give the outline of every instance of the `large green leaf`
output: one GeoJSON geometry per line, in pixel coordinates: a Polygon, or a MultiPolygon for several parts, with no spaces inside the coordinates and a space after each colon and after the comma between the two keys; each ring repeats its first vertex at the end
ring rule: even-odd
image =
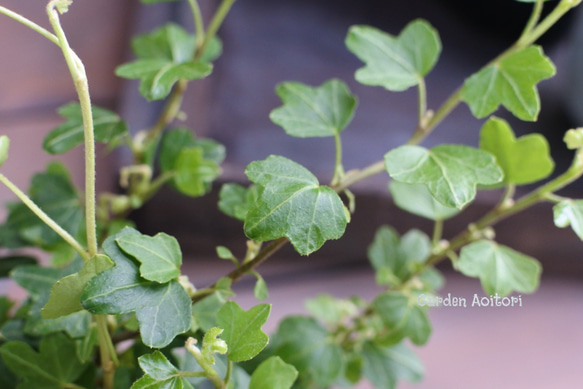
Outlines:
{"type": "Polygon", "coordinates": [[[371,342],[366,342],[363,347],[363,375],[378,389],[396,389],[398,380],[403,379],[413,382],[417,382],[422,379],[424,372],[423,366],[416,356],[407,348],[402,344],[388,347],[375,344],[371,342]]]}
{"type": "Polygon", "coordinates": [[[400,291],[391,291],[383,293],[376,297],[373,303],[373,308],[381,318],[386,326],[388,335],[384,338],[390,338],[390,343],[396,343],[401,341],[404,337],[408,337],[416,345],[422,345],[426,343],[431,333],[431,325],[424,308],[419,305],[416,296],[409,296],[400,291]]]}
{"type": "Polygon", "coordinates": [[[180,274],[180,269],[182,262],[182,253],[178,242],[175,238],[164,233],[159,233],[152,237],[146,235],[133,233],[131,234],[124,234],[116,239],[117,245],[128,255],[140,262],[140,274],[143,278],[160,283],[165,283],[177,278],[180,274]]]}
{"type": "Polygon", "coordinates": [[[347,48],[361,59],[367,65],[356,72],[356,79],[361,83],[366,85],[381,86],[392,91],[402,91],[418,84],[423,77],[429,73],[436,63],[441,51],[441,43],[437,31],[427,22],[423,20],[415,20],[408,24],[399,35],[395,37],[370,26],[354,26],[350,28],[346,41],[347,48]]]}
{"type": "Polygon", "coordinates": [[[296,82],[290,82],[282,83],[276,88],[276,92],[283,102],[283,106],[277,108],[271,112],[270,119],[275,123],[281,126],[289,135],[297,137],[321,137],[334,136],[342,132],[352,119],[357,102],[355,97],[351,94],[347,86],[341,81],[333,79],[315,88],[296,82]]]}
{"type": "Polygon", "coordinates": [[[259,304],[245,312],[236,302],[230,301],[223,305],[217,313],[217,326],[225,331],[221,334],[221,338],[227,342],[228,348],[228,358],[232,361],[238,362],[251,359],[257,355],[268,343],[268,336],[263,332],[261,328],[265,323],[269,316],[271,306],[268,304],[259,304]]]}
{"type": "Polygon", "coordinates": [[[74,382],[83,372],[84,367],[78,359],[76,354],[75,343],[65,335],[57,333],[42,338],[38,353],[27,344],[22,342],[8,342],[0,347],[0,354],[5,364],[17,375],[24,380],[17,388],[28,389],[36,388],[41,389],[61,389],[74,382]]]}
{"type": "Polygon", "coordinates": [[[158,100],[166,97],[175,83],[180,79],[196,80],[207,76],[212,70],[212,65],[204,61],[194,61],[195,37],[178,25],[169,23],[148,34],[140,36],[132,40],[132,48],[138,59],[132,62],[120,66],[115,70],[118,76],[131,79],[140,79],[140,93],[149,100],[158,100]]]}
{"type": "Polygon", "coordinates": [[[557,204],[553,208],[555,226],[563,228],[570,225],[579,238],[583,240],[583,200],[572,200],[564,200],[557,204]]]}
{"type": "Polygon", "coordinates": [[[457,265],[457,269],[466,276],[479,278],[486,294],[504,296],[513,291],[528,293],[534,292],[538,287],[542,269],[540,264],[537,260],[491,241],[481,240],[470,244],[462,248],[457,265]]]}
{"type": "Polygon", "coordinates": [[[432,220],[445,220],[458,214],[460,210],[456,208],[447,207],[435,200],[425,185],[419,184],[409,184],[397,181],[391,181],[389,184],[389,189],[394,202],[399,208],[416,215],[432,220]]]}
{"type": "Polygon", "coordinates": [[[90,279],[101,272],[111,268],[115,265],[106,255],[97,255],[89,260],[79,272],[69,275],[61,279],[54,284],[51,290],[49,299],[47,303],[41,311],[42,317],[48,319],[55,318],[79,311],[83,309],[80,302],[82,294],[90,279]]]}
{"type": "Polygon", "coordinates": [[[259,367],[252,373],[249,389],[290,389],[298,374],[297,370],[291,365],[284,362],[278,357],[270,357],[259,365],[259,367]]]}
{"type": "Polygon", "coordinates": [[[529,134],[516,139],[514,134],[509,124],[503,119],[492,117],[483,125],[480,135],[480,148],[493,154],[496,158],[498,164],[502,169],[504,173],[503,183],[521,185],[535,182],[544,178],[551,174],[554,168],[554,163],[551,157],[549,145],[545,137],[539,134],[529,134]]]}
{"type": "Polygon", "coordinates": [[[103,245],[104,252],[115,262],[116,266],[99,274],[91,279],[82,297],[82,306],[93,314],[118,314],[135,312],[139,324],[142,340],[147,346],[160,348],[167,345],[179,334],[186,332],[190,327],[192,317],[191,300],[182,286],[175,280],[163,284],[152,282],[140,277],[138,265],[133,259],[126,256],[116,243],[116,239],[128,234],[139,235],[137,231],[127,228],[118,234],[107,239],[103,245]]]}
{"type": "MultiPolygon", "coordinates": [[[[62,124],[50,132],[45,138],[43,144],[43,148],[48,152],[52,154],[61,154],[83,143],[84,139],[83,120],[81,109],[79,103],[72,103],[59,108],[58,113],[67,119],[65,123],[62,124]]],[[[108,143],[115,141],[128,134],[128,128],[125,122],[115,113],[109,110],[92,105],[92,113],[93,119],[95,140],[99,142],[108,143]]]]}
{"type": "Polygon", "coordinates": [[[530,46],[526,48],[511,54],[484,68],[466,80],[461,92],[461,99],[468,104],[473,114],[478,118],[483,118],[491,114],[501,105],[505,107],[517,117],[523,120],[536,121],[540,108],[540,100],[536,84],[543,80],[551,77],[555,74],[556,70],[551,60],[543,54],[542,48],[538,46],[530,46]]]}
{"type": "Polygon", "coordinates": [[[174,389],[193,388],[185,378],[180,376],[180,371],[158,350],[153,353],[143,355],[138,358],[138,362],[145,374],[131,386],[131,389],[174,389]]]}
{"type": "Polygon", "coordinates": [[[405,145],[389,151],[385,156],[385,163],[388,173],[394,180],[411,184],[424,184],[437,201],[448,207],[461,208],[473,200],[476,194],[476,188],[478,184],[491,185],[499,182],[503,178],[503,174],[494,157],[489,153],[469,146],[457,145],[442,145],[429,149],[412,145],[405,145]]]}
{"type": "Polygon", "coordinates": [[[312,318],[300,316],[290,316],[282,321],[277,330],[274,354],[278,356],[284,361],[294,366],[298,371],[300,380],[314,381],[320,387],[329,387],[341,374],[344,364],[344,359],[342,351],[339,345],[335,343],[328,331],[312,318]]]}
{"type": "Polygon", "coordinates": [[[331,188],[319,185],[317,178],[310,172],[302,166],[290,160],[280,156],[271,156],[264,160],[251,163],[246,169],[246,173],[250,180],[263,187],[263,192],[255,204],[249,209],[245,222],[245,232],[249,238],[260,241],[266,241],[285,236],[289,239],[296,250],[303,255],[307,255],[319,249],[326,240],[339,238],[343,235],[348,219],[347,213],[341,199],[331,188]]]}

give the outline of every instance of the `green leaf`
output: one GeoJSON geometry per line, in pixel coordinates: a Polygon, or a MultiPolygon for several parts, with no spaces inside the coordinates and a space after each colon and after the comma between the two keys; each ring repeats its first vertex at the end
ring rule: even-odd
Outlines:
{"type": "Polygon", "coordinates": [[[257,300],[262,301],[268,298],[269,294],[266,282],[263,278],[259,273],[255,273],[255,274],[257,278],[254,288],[254,295],[257,300]]]}
{"type": "Polygon", "coordinates": [[[261,194],[260,186],[252,185],[246,188],[240,185],[232,183],[223,184],[219,193],[219,201],[218,206],[221,211],[227,215],[235,218],[239,220],[244,221],[250,208],[256,203],[261,194]]]}
{"type": "Polygon", "coordinates": [[[302,166],[288,159],[278,156],[271,156],[264,160],[251,163],[246,169],[246,173],[250,180],[263,187],[263,192],[257,201],[249,210],[246,218],[244,227],[246,235],[250,238],[259,241],[266,241],[285,236],[289,239],[296,250],[303,255],[307,255],[319,249],[326,240],[341,238],[348,222],[348,217],[344,206],[339,196],[331,188],[319,185],[317,178],[310,172],[302,166]]]}
{"type": "Polygon", "coordinates": [[[377,389],[395,389],[399,380],[404,379],[413,382],[417,382],[422,379],[424,372],[423,366],[416,356],[407,348],[401,344],[388,347],[375,344],[371,342],[366,342],[363,346],[363,374],[377,389]]]}
{"type": "Polygon", "coordinates": [[[179,155],[176,164],[176,174],[174,182],[178,190],[183,194],[195,197],[201,196],[208,192],[210,185],[221,173],[221,168],[213,161],[204,158],[204,152],[202,148],[198,147],[183,149],[179,155]]]}
{"type": "Polygon", "coordinates": [[[553,208],[554,218],[554,222],[557,227],[564,228],[570,225],[579,238],[583,240],[583,200],[564,200],[557,204],[553,208]]]}
{"type": "Polygon", "coordinates": [[[298,375],[297,370],[291,365],[286,363],[277,356],[269,358],[260,364],[256,370],[252,373],[249,389],[290,389],[298,375]]]}
{"type": "MultiPolygon", "coordinates": [[[[50,132],[45,138],[43,144],[44,150],[52,154],[61,154],[83,143],[84,139],[83,120],[81,108],[79,103],[71,103],[59,108],[58,113],[67,119],[65,122],[50,132]]],[[[115,113],[109,110],[92,105],[92,115],[93,119],[95,140],[104,143],[109,143],[120,139],[128,134],[128,128],[126,123],[115,113]]]]}
{"type": "Polygon", "coordinates": [[[540,264],[537,260],[491,241],[482,240],[470,244],[462,248],[457,265],[458,270],[466,276],[479,278],[486,294],[504,296],[514,291],[525,293],[532,293],[537,289],[542,269],[540,264]]]}
{"type": "Polygon", "coordinates": [[[535,182],[545,178],[552,173],[554,167],[554,163],[550,155],[550,147],[545,137],[539,134],[529,134],[516,139],[512,129],[506,121],[500,118],[492,117],[483,125],[480,135],[480,148],[493,154],[496,158],[498,164],[502,169],[504,173],[503,183],[508,184],[522,185],[535,182]]]}
{"type": "Polygon", "coordinates": [[[299,379],[313,381],[320,387],[328,387],[333,384],[343,371],[344,361],[342,351],[339,345],[335,343],[331,335],[318,322],[311,318],[300,316],[291,316],[284,319],[279,325],[276,336],[277,342],[275,346],[274,354],[280,357],[284,361],[294,366],[299,373],[299,379]]]}
{"type": "Polygon", "coordinates": [[[111,268],[115,265],[106,255],[97,255],[91,258],[79,272],[66,276],[55,283],[51,290],[49,299],[47,303],[41,311],[42,317],[48,319],[55,318],[79,311],[83,309],[80,302],[82,294],[90,279],[101,272],[111,268]]]}
{"type": "Polygon", "coordinates": [[[34,265],[38,262],[35,258],[27,256],[10,256],[8,257],[4,257],[0,258],[0,277],[8,277],[9,273],[15,268],[19,266],[34,265]]]}
{"type": "Polygon", "coordinates": [[[140,79],[140,92],[147,100],[159,100],[167,97],[174,84],[180,79],[196,80],[207,76],[212,70],[212,65],[203,61],[194,61],[195,37],[176,24],[170,23],[148,34],[137,37],[132,42],[132,48],[138,59],[132,62],[120,66],[115,70],[118,76],[131,79],[140,79]]]}
{"type": "Polygon", "coordinates": [[[36,298],[42,297],[49,292],[52,287],[55,283],[57,281],[66,274],[63,274],[63,270],[49,267],[43,267],[36,265],[26,265],[15,268],[11,273],[11,277],[18,285],[27,290],[31,297],[36,298]]]}
{"type": "Polygon", "coordinates": [[[23,379],[23,383],[18,388],[61,389],[66,385],[72,383],[81,375],[84,367],[77,358],[75,348],[75,343],[63,334],[57,333],[42,338],[38,352],[34,351],[28,344],[21,342],[8,342],[0,348],[0,354],[5,364],[16,374],[23,379]]]}
{"type": "Polygon", "coordinates": [[[8,152],[10,144],[10,139],[5,135],[1,135],[0,138],[0,168],[8,158],[8,152]]]}
{"type": "Polygon", "coordinates": [[[251,359],[257,355],[268,343],[268,336],[261,329],[267,320],[269,316],[271,306],[268,304],[260,304],[245,312],[236,302],[228,301],[217,313],[217,326],[224,330],[222,337],[228,344],[228,357],[230,361],[238,362],[251,359]]]}
{"type": "Polygon", "coordinates": [[[380,294],[373,302],[373,308],[379,315],[387,327],[391,340],[395,342],[400,342],[404,337],[408,337],[414,344],[420,346],[426,343],[431,333],[431,325],[424,308],[419,305],[415,296],[408,296],[402,292],[398,291],[390,291],[380,294]]]}
{"type": "Polygon", "coordinates": [[[505,107],[517,117],[523,120],[536,121],[540,108],[540,100],[536,84],[543,80],[554,76],[556,70],[551,60],[543,54],[542,48],[538,46],[530,46],[507,56],[484,68],[466,80],[461,92],[461,99],[468,104],[473,114],[478,118],[483,118],[491,114],[501,105],[505,107]]]}
{"type": "Polygon", "coordinates": [[[436,200],[431,194],[425,185],[419,184],[409,184],[396,181],[389,182],[389,189],[394,201],[395,205],[408,212],[431,220],[445,220],[458,214],[460,210],[456,208],[446,207],[436,200]]]}
{"type": "Polygon", "coordinates": [[[563,140],[566,144],[566,147],[571,150],[578,149],[583,147],[583,127],[573,129],[569,129],[565,134],[563,140]]]}
{"type": "Polygon", "coordinates": [[[408,232],[401,238],[393,228],[386,226],[381,226],[377,231],[373,242],[368,249],[368,258],[374,268],[377,272],[377,280],[380,284],[395,285],[399,284],[408,277],[418,264],[423,262],[431,254],[431,243],[427,235],[418,230],[412,230],[408,232]]]}
{"type": "Polygon", "coordinates": [[[192,388],[192,387],[185,378],[180,376],[180,371],[173,365],[168,360],[161,352],[155,351],[154,353],[142,355],[138,359],[138,363],[144,372],[144,376],[134,383],[131,387],[131,389],[173,389],[192,388]]]}
{"type": "Polygon", "coordinates": [[[107,239],[103,245],[104,252],[117,264],[114,268],[105,271],[92,278],[82,296],[82,306],[93,314],[118,314],[135,312],[139,324],[142,340],[147,346],[159,348],[166,346],[178,335],[189,330],[192,316],[191,301],[183,287],[175,280],[162,284],[146,280],[140,277],[138,265],[121,250],[116,243],[116,239],[130,234],[139,235],[137,231],[127,228],[118,234],[107,239]]]}
{"type": "Polygon", "coordinates": [[[148,280],[160,283],[165,283],[177,278],[180,274],[180,269],[182,262],[182,253],[178,242],[175,238],[164,233],[159,233],[152,237],[141,234],[125,234],[116,239],[117,245],[128,255],[140,262],[140,275],[148,280]]]}
{"type": "Polygon", "coordinates": [[[385,165],[390,176],[397,181],[412,184],[424,184],[437,201],[448,207],[461,208],[473,200],[476,194],[476,188],[478,184],[490,185],[500,182],[503,177],[503,173],[497,165],[493,156],[485,151],[462,145],[440,145],[429,150],[419,146],[405,145],[389,151],[385,156],[385,165]]]}
{"type": "Polygon", "coordinates": [[[350,122],[353,116],[357,101],[344,82],[334,79],[327,82],[320,86],[315,88],[296,82],[290,82],[282,83],[276,88],[276,92],[283,102],[283,106],[275,109],[271,112],[270,119],[284,129],[288,135],[305,138],[310,137],[321,137],[334,136],[340,134],[350,122]]]}
{"type": "Polygon", "coordinates": [[[347,318],[355,316],[358,312],[358,308],[352,301],[344,299],[339,299],[328,294],[323,294],[314,298],[308,299],[305,304],[307,310],[316,318],[327,324],[336,325],[347,318]]]}
{"type": "Polygon", "coordinates": [[[402,91],[416,85],[429,73],[436,63],[441,51],[441,43],[437,31],[426,21],[418,19],[408,24],[397,37],[388,34],[370,26],[354,26],[350,28],[346,41],[346,47],[367,65],[355,73],[356,80],[365,85],[381,86],[391,91],[402,91]]]}
{"type": "Polygon", "coordinates": [[[191,130],[187,128],[177,128],[165,132],[161,142],[160,151],[160,166],[163,172],[169,172],[177,170],[176,166],[181,151],[185,149],[200,147],[203,151],[203,155],[204,159],[212,161],[219,165],[225,160],[225,147],[221,144],[211,139],[203,138],[196,138],[191,130]]]}

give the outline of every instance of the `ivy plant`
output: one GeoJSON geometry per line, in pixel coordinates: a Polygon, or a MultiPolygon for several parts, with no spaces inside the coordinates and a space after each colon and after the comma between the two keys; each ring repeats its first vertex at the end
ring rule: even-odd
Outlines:
{"type": "MultiPolygon", "coordinates": [[[[46,9],[51,31],[0,5],[0,14],[16,20],[56,45],[65,58],[78,98],[57,111],[65,119],[40,142],[47,153],[62,154],[78,146],[85,149],[85,188],[75,188],[66,166],[55,162],[33,177],[28,191],[21,189],[0,171],[0,181],[18,200],[7,205],[8,216],[0,227],[0,277],[10,277],[29,293],[19,302],[0,296],[0,387],[7,389],[45,388],[64,389],[216,388],[251,389],[326,388],[339,385],[350,386],[367,379],[378,389],[394,389],[401,380],[418,381],[423,378],[423,365],[408,345],[424,346],[433,331],[426,304],[419,304],[420,295],[435,295],[444,281],[436,265],[449,259],[460,274],[479,279],[486,294],[504,296],[514,292],[533,293],[539,285],[542,265],[535,259],[495,241],[495,224],[539,203],[551,203],[556,227],[569,228],[583,240],[583,200],[556,194],[583,174],[583,128],[569,129],[565,135],[566,148],[574,152],[573,162],[564,172],[556,172],[545,136],[531,133],[518,138],[508,122],[491,114],[502,108],[523,121],[537,120],[541,107],[537,84],[555,75],[555,67],[536,41],[582,0],[561,0],[543,17],[543,0],[520,1],[532,3],[532,15],[517,41],[474,74],[460,75],[459,87],[435,109],[428,109],[426,79],[439,60],[442,46],[438,31],[427,20],[415,19],[395,36],[371,26],[353,26],[346,32],[346,48],[363,62],[353,76],[359,83],[393,92],[416,88],[419,102],[417,123],[406,142],[378,156],[377,162],[365,167],[344,166],[342,155],[342,133],[348,131],[359,101],[343,80],[331,79],[317,86],[287,80],[274,87],[281,104],[268,117],[291,137],[332,137],[336,151],[329,183],[295,161],[276,154],[249,164],[244,170],[249,182],[221,183],[218,209],[239,221],[247,240],[245,258],[236,258],[227,247],[217,246],[217,257],[233,262],[233,269],[210,285],[192,285],[181,269],[183,259],[179,240],[161,231],[153,236],[141,233],[130,216],[166,185],[189,197],[202,197],[217,185],[226,148],[215,140],[199,137],[179,123],[183,97],[188,84],[211,75],[223,48],[217,33],[236,0],[222,0],[208,21],[203,17],[197,0],[143,0],[143,4],[186,1],[193,16],[194,32],[170,22],[131,40],[135,60],[117,67],[116,76],[139,80],[139,90],[144,99],[164,101],[160,116],[148,129],[133,132],[118,113],[92,104],[83,62],[69,45],[61,21],[74,0],[50,0],[46,9]],[[305,304],[310,314],[285,317],[272,335],[263,331],[272,306],[260,302],[246,310],[238,304],[230,286],[248,273],[256,278],[255,294],[258,301],[268,296],[268,285],[256,268],[289,242],[301,257],[318,251],[327,241],[341,238],[350,225],[357,198],[350,190],[353,185],[379,173],[388,176],[388,192],[397,207],[431,221],[435,227],[429,234],[417,228],[401,235],[391,226],[380,226],[366,253],[376,277],[378,292],[374,299],[316,296],[305,304]],[[478,119],[474,130],[480,133],[479,145],[441,144],[428,148],[421,143],[462,102],[478,119]],[[119,170],[120,190],[115,193],[95,193],[95,142],[128,149],[134,161],[119,170]],[[443,236],[443,224],[463,212],[481,190],[498,191],[501,199],[484,215],[453,237],[443,236]],[[51,263],[43,264],[20,249],[35,247],[49,254],[51,263]]],[[[0,134],[0,166],[9,162],[10,138],[0,134]]]]}

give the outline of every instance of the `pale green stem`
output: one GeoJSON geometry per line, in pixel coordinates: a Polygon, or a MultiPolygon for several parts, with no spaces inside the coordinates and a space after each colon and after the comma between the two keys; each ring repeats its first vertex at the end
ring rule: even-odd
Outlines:
{"type": "Polygon", "coordinates": [[[196,345],[196,339],[189,338],[186,343],[185,347],[194,357],[200,366],[204,371],[206,377],[212,382],[216,389],[225,389],[226,387],[225,381],[222,380],[215,369],[208,363],[202,354],[200,350],[196,345]]]}
{"type": "Polygon", "coordinates": [[[342,145],[340,135],[337,133],[334,134],[335,146],[335,159],[334,174],[331,182],[331,186],[338,185],[341,181],[344,175],[344,171],[342,163],[342,145]]]}
{"type": "Polygon", "coordinates": [[[96,230],[96,205],[95,182],[95,145],[93,123],[93,119],[91,111],[91,104],[88,86],[88,82],[84,67],[80,60],[70,47],[65,34],[61,26],[57,10],[55,8],[58,0],[53,0],[47,6],[47,13],[51,24],[55,32],[73,80],[78,96],[81,108],[83,121],[85,152],[85,214],[88,250],[91,256],[97,255],[98,248],[96,230]]]}
{"type": "Polygon", "coordinates": [[[24,17],[19,14],[12,11],[0,5],[0,13],[1,13],[21,23],[35,31],[43,36],[55,44],[59,45],[59,41],[57,37],[53,34],[39,25],[24,17]]]}
{"type": "Polygon", "coordinates": [[[97,325],[99,344],[101,367],[103,372],[104,388],[110,389],[114,389],[114,379],[116,367],[119,365],[115,348],[110,337],[107,325],[107,317],[104,315],[93,315],[94,318],[97,325]]]}
{"type": "Polygon", "coordinates": [[[195,30],[196,40],[196,51],[195,56],[197,55],[203,44],[205,35],[204,28],[204,24],[200,7],[197,0],[188,0],[190,6],[193,14],[193,18],[195,30]]]}
{"type": "Polygon", "coordinates": [[[521,37],[525,36],[525,35],[529,34],[536,25],[540,19],[542,12],[544,0],[536,0],[536,2],[533,8],[533,10],[529,19],[521,35],[521,37]]]}
{"type": "Polygon", "coordinates": [[[214,37],[222,24],[230,9],[236,0],[223,0],[216,12],[207,30],[204,41],[200,50],[201,55],[205,52],[207,47],[210,42],[214,37]]]}
{"type": "Polygon", "coordinates": [[[563,16],[570,10],[580,4],[582,0],[562,0],[553,10],[552,12],[535,27],[532,28],[528,33],[523,35],[517,42],[516,45],[520,47],[524,47],[528,46],[540,38],[545,33],[563,16]]]}
{"type": "Polygon", "coordinates": [[[434,223],[433,233],[432,238],[432,243],[434,247],[438,244],[442,237],[444,221],[440,219],[436,219],[434,223]]]}
{"type": "Polygon", "coordinates": [[[426,85],[423,77],[420,77],[418,85],[418,126],[425,127],[425,123],[427,120],[426,116],[427,114],[427,94],[426,85]]]}
{"type": "Polygon", "coordinates": [[[84,260],[86,263],[91,257],[91,256],[80,243],[49,216],[41,209],[23,192],[6,177],[2,174],[0,174],[0,181],[14,193],[26,206],[48,226],[54,231],[78,253],[84,260]]]}

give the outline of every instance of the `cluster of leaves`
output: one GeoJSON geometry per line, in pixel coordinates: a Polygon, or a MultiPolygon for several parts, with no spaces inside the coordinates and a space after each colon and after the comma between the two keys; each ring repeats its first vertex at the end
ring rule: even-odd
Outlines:
{"type": "MultiPolygon", "coordinates": [[[[335,385],[350,386],[365,378],[379,388],[395,388],[399,380],[419,381],[424,369],[407,344],[424,345],[432,334],[426,306],[419,305],[419,295],[435,295],[444,281],[433,265],[450,257],[456,270],[467,276],[479,278],[486,294],[532,293],[538,286],[542,266],[534,259],[496,242],[490,228],[497,221],[542,200],[555,201],[554,218],[557,227],[570,226],[583,240],[583,200],[560,198],[553,193],[583,174],[581,159],[582,131],[570,131],[566,138],[568,147],[577,151],[575,161],[570,169],[523,198],[513,200],[514,187],[546,180],[554,169],[546,138],[535,133],[517,139],[508,122],[491,115],[481,127],[479,147],[451,144],[426,148],[418,145],[439,121],[439,111],[432,117],[425,106],[425,79],[440,58],[441,44],[437,31],[425,20],[413,20],[396,37],[370,26],[354,26],[347,32],[346,47],[365,63],[354,75],[358,82],[399,92],[417,86],[421,98],[419,126],[408,144],[387,151],[381,162],[365,173],[344,170],[341,135],[349,126],[358,102],[345,83],[335,78],[315,87],[296,82],[284,82],[275,89],[283,104],[271,112],[270,119],[293,138],[332,137],[336,146],[333,176],[327,186],[305,167],[285,157],[273,155],[248,165],[245,172],[252,185],[224,184],[220,191],[219,209],[242,222],[242,229],[249,240],[246,257],[240,262],[225,246],[217,248],[218,257],[234,262],[234,272],[207,288],[197,290],[181,272],[182,254],[178,240],[162,232],[152,237],[139,232],[126,216],[141,205],[166,183],[185,195],[196,197],[208,193],[226,155],[223,146],[210,139],[196,138],[190,128],[167,128],[165,123],[132,136],[125,122],[111,110],[92,107],[95,139],[111,148],[126,144],[134,154],[134,164],[121,170],[122,194],[103,194],[97,204],[100,253],[85,259],[61,239],[62,235],[41,221],[26,202],[9,205],[9,217],[0,228],[0,245],[9,249],[36,246],[52,254],[52,266],[39,266],[33,257],[15,255],[1,259],[0,276],[13,278],[30,296],[15,309],[13,302],[0,297],[0,387],[5,388],[201,388],[210,383],[217,388],[325,388],[335,385]],[[367,252],[380,290],[375,299],[318,297],[306,303],[311,315],[284,318],[270,340],[262,329],[272,308],[266,303],[243,310],[232,298],[231,282],[247,272],[257,276],[255,293],[259,301],[267,296],[266,282],[253,268],[288,240],[301,256],[316,252],[326,241],[342,237],[349,223],[355,200],[348,187],[372,172],[390,175],[389,190],[397,207],[436,223],[433,237],[414,229],[400,236],[393,227],[381,226],[367,252]],[[441,224],[462,212],[476,197],[477,191],[505,188],[502,200],[493,211],[449,242],[442,242],[441,224]]],[[[168,99],[167,113],[176,111],[183,83],[208,76],[222,49],[218,38],[200,39],[174,23],[133,39],[132,48],[137,60],[118,67],[116,75],[140,81],[140,93],[148,100],[168,99]]],[[[536,120],[540,107],[536,83],[552,76],[556,69],[539,46],[524,43],[511,48],[466,81],[445,106],[465,102],[477,118],[486,118],[502,106],[522,120],[536,120]]],[[[86,223],[81,193],[76,190],[65,167],[53,162],[45,172],[33,176],[28,198],[75,240],[85,244],[86,223]]],[[[44,139],[45,151],[59,155],[83,143],[83,106],[69,103],[58,111],[66,120],[44,139]]],[[[0,136],[0,165],[7,159],[8,139],[0,136]]],[[[142,0],[147,4],[174,0],[142,0]]]]}

